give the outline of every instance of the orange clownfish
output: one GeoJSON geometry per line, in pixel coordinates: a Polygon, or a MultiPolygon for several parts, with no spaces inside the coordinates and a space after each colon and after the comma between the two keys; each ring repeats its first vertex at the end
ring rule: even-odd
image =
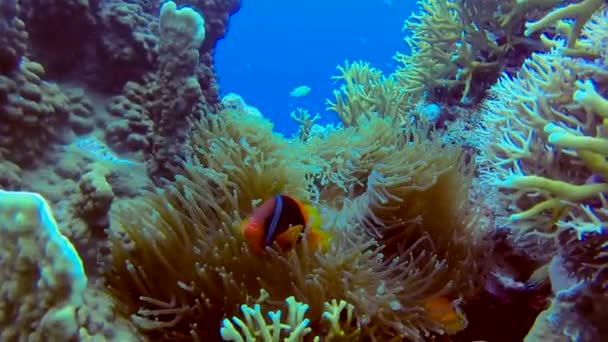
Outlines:
{"type": "Polygon", "coordinates": [[[257,208],[249,219],[243,221],[241,225],[245,239],[251,251],[257,255],[262,255],[266,247],[270,247],[276,242],[282,250],[286,251],[294,247],[301,241],[304,234],[310,249],[327,250],[329,243],[329,234],[320,229],[321,223],[318,211],[310,205],[302,203],[288,195],[276,195],[257,208]]]}
{"type": "Polygon", "coordinates": [[[428,300],[425,303],[426,314],[434,321],[442,324],[446,334],[451,335],[465,329],[468,324],[466,317],[462,311],[458,306],[458,304],[444,297],[439,296],[428,300]]]}

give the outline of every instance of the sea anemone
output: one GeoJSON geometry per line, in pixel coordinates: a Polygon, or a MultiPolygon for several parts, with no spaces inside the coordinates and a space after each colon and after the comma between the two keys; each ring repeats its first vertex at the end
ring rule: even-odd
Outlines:
{"type": "Polygon", "coordinates": [[[223,319],[239,316],[243,304],[251,308],[257,303],[261,312],[286,310],[285,298],[293,297],[308,306],[307,316],[310,321],[310,336],[327,336],[331,330],[322,322],[327,303],[343,300],[352,305],[353,321],[361,336],[375,339],[404,338],[420,341],[431,334],[453,333],[465,327],[467,319],[455,323],[438,316],[430,302],[441,296],[450,309],[455,309],[458,301],[472,294],[481,268],[471,258],[481,250],[473,216],[464,214],[468,201],[466,185],[471,173],[461,166],[459,149],[446,148],[446,154],[440,154],[440,143],[430,144],[426,134],[401,134],[399,128],[389,133],[402,139],[392,153],[382,153],[375,167],[355,173],[368,184],[367,189],[339,210],[327,206],[324,227],[332,236],[331,245],[326,252],[311,251],[304,242],[291,251],[283,252],[272,248],[263,256],[254,255],[245,242],[240,229],[241,223],[260,202],[278,193],[285,193],[307,200],[324,194],[313,187],[316,170],[305,163],[302,146],[288,143],[273,133],[269,124],[261,118],[239,117],[228,111],[200,122],[191,138],[194,147],[193,156],[176,180],[161,192],[147,194],[145,202],[117,213],[118,228],[112,235],[112,262],[106,275],[107,287],[124,315],[129,316],[142,332],[152,338],[184,340],[219,340],[223,319]],[[416,157],[425,159],[408,166],[416,157]]]}

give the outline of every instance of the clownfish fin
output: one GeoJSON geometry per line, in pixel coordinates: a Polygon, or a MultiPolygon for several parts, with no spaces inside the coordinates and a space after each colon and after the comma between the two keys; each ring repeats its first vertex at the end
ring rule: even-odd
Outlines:
{"type": "Polygon", "coordinates": [[[321,218],[319,213],[317,209],[314,207],[308,204],[304,204],[301,206],[301,210],[303,211],[307,224],[308,227],[315,229],[320,229],[321,225],[321,218]]]}
{"type": "Polygon", "coordinates": [[[241,224],[242,234],[248,245],[250,250],[253,254],[260,255],[264,254],[265,247],[264,242],[264,230],[261,226],[256,219],[245,219],[241,224]]]}
{"type": "Polygon", "coordinates": [[[242,221],[240,225],[239,232],[242,234],[244,234],[246,228],[250,221],[250,220],[251,219],[247,218],[243,220],[242,221]]]}
{"type": "Polygon", "coordinates": [[[331,239],[331,234],[326,231],[319,228],[311,228],[308,237],[308,242],[309,248],[315,250],[319,250],[322,252],[326,252],[329,248],[329,243],[331,239]]]}
{"type": "Polygon", "coordinates": [[[286,230],[275,238],[275,242],[284,250],[292,248],[297,244],[301,237],[304,232],[304,226],[300,225],[294,225],[296,226],[291,226],[286,230]]]}

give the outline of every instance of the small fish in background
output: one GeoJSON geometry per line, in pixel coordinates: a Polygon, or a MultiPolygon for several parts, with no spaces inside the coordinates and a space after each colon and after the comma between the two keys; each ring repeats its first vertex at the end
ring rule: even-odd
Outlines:
{"type": "Polygon", "coordinates": [[[307,95],[311,90],[311,88],[305,85],[304,85],[296,87],[292,91],[291,89],[290,96],[293,97],[302,97],[307,95]]]}
{"type": "Polygon", "coordinates": [[[425,303],[426,314],[433,320],[442,324],[446,334],[454,334],[465,329],[468,324],[466,317],[458,305],[457,301],[450,300],[442,296],[429,299],[425,303]]]}
{"type": "Polygon", "coordinates": [[[100,141],[96,139],[87,137],[77,139],[69,146],[71,147],[84,152],[90,155],[99,161],[105,161],[116,164],[135,164],[134,162],[126,159],[123,159],[115,155],[110,149],[110,148],[100,141]]]}
{"type": "Polygon", "coordinates": [[[325,251],[329,245],[330,234],[320,229],[321,221],[318,211],[310,205],[303,203],[287,195],[276,195],[258,207],[250,218],[243,221],[241,227],[245,238],[252,252],[257,255],[263,255],[266,247],[270,247],[276,242],[283,251],[294,248],[305,235],[309,249],[325,251]]]}

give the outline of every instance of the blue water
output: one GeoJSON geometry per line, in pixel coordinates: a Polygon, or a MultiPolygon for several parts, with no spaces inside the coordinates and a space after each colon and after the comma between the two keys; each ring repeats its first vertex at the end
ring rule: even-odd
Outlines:
{"type": "Polygon", "coordinates": [[[323,117],[318,123],[338,122],[337,114],[325,111],[325,99],[333,98],[332,91],[336,86],[330,77],[337,73],[336,66],[348,61],[364,60],[388,73],[395,69],[395,63],[392,58],[396,51],[408,52],[401,30],[404,21],[415,8],[415,1],[395,0],[389,7],[381,0],[243,0],[240,10],[231,17],[228,31],[225,37],[218,42],[215,54],[215,64],[222,95],[233,92],[241,95],[248,104],[258,107],[264,115],[275,123],[275,130],[289,136],[298,131],[298,124],[290,118],[291,111],[298,107],[308,108],[311,113],[321,113],[323,117]],[[291,98],[288,93],[299,85],[307,85],[313,89],[306,97],[291,98]]]}

